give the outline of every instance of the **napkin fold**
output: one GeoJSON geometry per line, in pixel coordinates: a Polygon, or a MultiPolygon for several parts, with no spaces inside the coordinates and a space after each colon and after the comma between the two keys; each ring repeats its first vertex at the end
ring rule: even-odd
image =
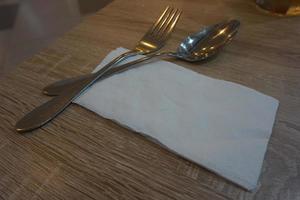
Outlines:
{"type": "MultiPolygon", "coordinates": [[[[96,83],[74,102],[106,118],[114,120],[121,124],[158,141],[164,146],[190,160],[249,190],[254,189],[257,185],[265,153],[272,129],[279,102],[273,98],[241,85],[208,77],[166,61],[156,61],[134,69],[118,74],[96,83]]],[[[123,48],[118,48],[112,51],[94,71],[98,70],[114,58],[127,50],[123,48]]]]}

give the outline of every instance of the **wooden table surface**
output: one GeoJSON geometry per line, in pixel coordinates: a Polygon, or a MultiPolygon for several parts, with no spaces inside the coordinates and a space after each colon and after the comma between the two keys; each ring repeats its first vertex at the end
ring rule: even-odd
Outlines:
{"type": "Polygon", "coordinates": [[[300,199],[300,23],[300,17],[282,18],[268,15],[257,10],[252,0],[129,0],[116,0],[108,6],[94,15],[89,17],[78,26],[41,52],[19,65],[18,69],[0,80],[0,199],[160,199],[201,199],[208,200],[239,199],[252,199],[265,200],[276,199],[291,200],[300,199]],[[166,49],[174,48],[183,37],[205,26],[229,18],[239,19],[242,25],[239,33],[232,43],[215,59],[200,66],[179,61],[175,62],[205,75],[242,84],[278,99],[280,103],[274,127],[265,158],[258,188],[254,191],[248,192],[226,180],[168,151],[138,135],[77,105],[72,105],[56,119],[41,129],[22,135],[13,130],[15,122],[32,109],[50,98],[41,94],[41,89],[48,84],[60,79],[90,72],[108,52],[119,46],[131,48],[149,27],[151,23],[161,12],[167,4],[183,9],[184,13],[166,49]]]}

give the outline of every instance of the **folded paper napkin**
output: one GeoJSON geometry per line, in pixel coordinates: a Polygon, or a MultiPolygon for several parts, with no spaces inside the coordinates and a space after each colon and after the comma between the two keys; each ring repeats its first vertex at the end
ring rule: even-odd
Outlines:
{"type": "MultiPolygon", "coordinates": [[[[277,100],[249,88],[230,82],[211,78],[192,71],[166,61],[156,61],[116,75],[96,83],[74,102],[106,118],[111,119],[121,124],[158,141],[163,145],[182,156],[199,164],[249,190],[254,189],[257,185],[268,141],[270,137],[278,104],[277,100]]],[[[115,57],[127,50],[123,48],[118,48],[110,53],[95,70],[95,72],[115,57]]]]}

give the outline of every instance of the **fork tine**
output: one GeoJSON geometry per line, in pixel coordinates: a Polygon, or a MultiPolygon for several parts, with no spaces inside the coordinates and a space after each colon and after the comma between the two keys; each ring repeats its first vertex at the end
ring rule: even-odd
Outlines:
{"type": "Polygon", "coordinates": [[[168,11],[167,15],[165,15],[164,19],[158,24],[152,33],[152,34],[156,34],[159,33],[159,32],[164,25],[164,23],[165,25],[172,14],[174,9],[172,7],[169,12],[168,11]]]}
{"type": "Polygon", "coordinates": [[[176,24],[179,19],[181,13],[182,12],[177,9],[171,8],[168,6],[164,11],[162,15],[159,18],[153,25],[146,33],[140,41],[139,44],[143,45],[141,47],[138,44],[136,47],[140,52],[140,49],[146,48],[145,52],[153,51],[154,49],[158,49],[162,47],[171,33],[173,31],[176,24]]]}
{"type": "Polygon", "coordinates": [[[166,22],[167,20],[170,16],[173,11],[173,8],[170,8],[162,18],[159,23],[157,23],[155,27],[154,27],[152,32],[150,33],[153,35],[157,35],[157,34],[161,28],[166,22]]]}
{"type": "Polygon", "coordinates": [[[168,39],[168,37],[175,27],[182,13],[183,12],[177,9],[174,15],[174,16],[170,22],[165,28],[163,32],[162,32],[160,36],[161,40],[165,40],[167,37],[168,39]]]}
{"type": "Polygon", "coordinates": [[[174,18],[178,11],[178,9],[174,10],[176,11],[171,10],[174,12],[170,13],[170,16],[162,26],[160,30],[159,31],[158,36],[160,37],[165,31],[168,27],[169,24],[174,21],[175,18],[174,18]]]}
{"type": "Polygon", "coordinates": [[[150,34],[156,29],[159,24],[161,24],[162,21],[166,16],[170,9],[170,8],[171,7],[167,6],[161,15],[155,23],[154,23],[146,34],[150,34]]]}

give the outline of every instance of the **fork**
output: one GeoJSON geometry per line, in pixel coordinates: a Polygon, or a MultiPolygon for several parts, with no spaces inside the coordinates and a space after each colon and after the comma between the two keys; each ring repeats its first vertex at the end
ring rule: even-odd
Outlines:
{"type": "MultiPolygon", "coordinates": [[[[106,65],[101,71],[106,71],[118,63],[132,56],[149,54],[159,50],[163,47],[168,39],[179,19],[181,14],[181,11],[177,9],[171,8],[168,5],[155,23],[154,23],[133,49],[119,56],[106,65]]],[[[87,79],[90,79],[97,76],[93,74],[89,74],[87,75],[83,75],[58,81],[47,86],[43,89],[43,93],[50,96],[55,96],[60,94],[66,89],[70,87],[75,85],[79,85],[87,79]]]]}
{"type": "MultiPolygon", "coordinates": [[[[78,96],[99,79],[101,79],[112,66],[113,65],[109,63],[109,64],[100,69],[98,72],[81,77],[73,79],[67,87],[62,84],[63,89],[59,91],[59,95],[55,97],[49,101],[34,109],[34,110],[27,114],[20,120],[16,124],[16,130],[19,132],[24,132],[32,130],[40,127],[44,125],[53,119],[72,103],[78,96]]],[[[152,53],[162,48],[168,38],[173,30],[179,19],[181,14],[181,11],[177,9],[175,10],[168,7],[166,9],[160,17],[137,44],[134,50],[130,51],[121,57],[117,57],[116,60],[118,61],[122,60],[128,56],[142,54],[147,54],[152,53]]]]}

